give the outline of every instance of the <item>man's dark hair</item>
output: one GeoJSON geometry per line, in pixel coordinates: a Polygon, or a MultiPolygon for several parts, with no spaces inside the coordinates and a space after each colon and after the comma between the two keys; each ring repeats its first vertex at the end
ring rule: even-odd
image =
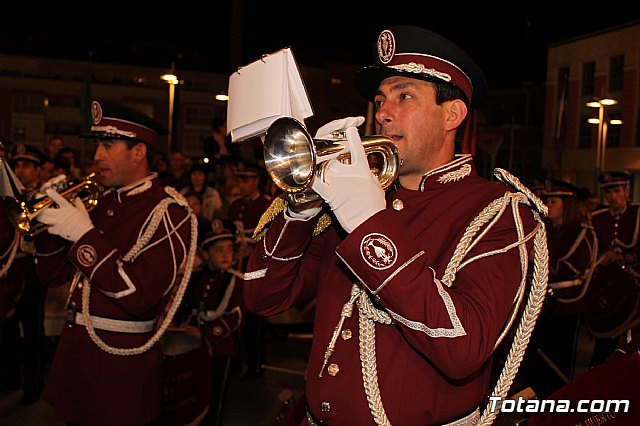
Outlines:
{"type": "Polygon", "coordinates": [[[467,98],[460,88],[456,86],[449,84],[445,83],[433,82],[436,92],[436,104],[439,105],[447,101],[458,99],[462,100],[467,105],[469,105],[467,98]]]}
{"type": "Polygon", "coordinates": [[[128,140],[126,141],[127,145],[127,148],[130,149],[137,145],[139,143],[143,143],[146,147],[146,158],[145,156],[149,169],[151,170],[155,157],[156,151],[156,147],[153,146],[142,141],[136,140],[128,140]]]}

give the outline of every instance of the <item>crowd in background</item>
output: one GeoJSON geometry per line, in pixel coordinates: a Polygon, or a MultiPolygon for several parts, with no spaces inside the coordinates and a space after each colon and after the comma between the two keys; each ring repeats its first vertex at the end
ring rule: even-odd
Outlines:
{"type": "MultiPolygon", "coordinates": [[[[169,153],[157,152],[152,168],[164,185],[173,187],[185,197],[198,220],[198,252],[191,281],[183,303],[182,316],[177,316],[174,331],[186,330],[190,325],[204,325],[194,310],[201,308],[202,312],[215,312],[217,307],[226,308],[229,301],[224,294],[234,276],[241,277],[247,259],[253,247],[252,233],[273,194],[271,182],[257,151],[243,152],[226,137],[224,120],[212,120],[212,137],[203,140],[203,149],[210,157],[192,158],[179,151],[169,153]],[[216,260],[216,254],[223,243],[230,243],[232,262],[216,260]],[[198,295],[212,306],[195,306],[198,295]],[[222,289],[210,290],[207,279],[217,283],[222,289]],[[217,294],[212,301],[208,294],[217,294]]],[[[65,303],[68,287],[47,288],[40,284],[34,272],[35,252],[28,236],[23,236],[17,255],[6,276],[1,278],[3,299],[0,327],[0,391],[23,391],[20,403],[31,404],[39,400],[50,361],[55,350],[60,331],[65,324],[65,303]]],[[[227,307],[231,313],[243,312],[235,320],[234,326],[229,319],[222,321],[232,337],[208,346],[214,371],[210,379],[218,382],[207,389],[213,392],[209,413],[203,424],[219,424],[221,419],[225,385],[219,383],[228,380],[233,369],[242,380],[254,380],[263,374],[264,352],[263,345],[264,319],[245,312],[241,305],[241,278],[231,299],[235,305],[227,307]],[[219,350],[226,345],[231,349],[219,350]]],[[[30,199],[44,192],[44,183],[78,181],[94,172],[96,181],[101,180],[95,161],[79,162],[76,151],[66,146],[62,137],[53,136],[44,144],[46,149],[39,149],[40,144],[13,144],[6,141],[1,145],[0,155],[24,187],[24,194],[15,194],[19,198],[30,199]]],[[[167,353],[175,353],[176,348],[166,339],[167,353]]],[[[174,358],[167,356],[167,372],[176,366],[168,365],[174,358]]],[[[185,348],[178,348],[179,355],[184,355],[185,348]]],[[[201,340],[205,343],[208,336],[202,335],[201,340]]],[[[168,417],[180,414],[167,412],[168,417]]],[[[184,358],[182,364],[191,362],[184,358]]],[[[213,326],[213,334],[219,330],[213,326]]]]}
{"type": "MultiPolygon", "coordinates": [[[[243,372],[242,380],[253,380],[263,375],[265,319],[245,311],[238,293],[246,262],[255,244],[252,235],[260,217],[275,194],[274,186],[263,164],[257,143],[250,149],[251,155],[242,154],[238,146],[229,143],[223,121],[213,120],[212,136],[203,141],[204,158],[191,158],[181,152],[157,153],[152,166],[164,185],[176,188],[187,200],[198,220],[199,250],[193,281],[185,299],[186,311],[176,318],[175,331],[204,324],[197,317],[216,311],[216,307],[230,303],[223,290],[239,277],[233,313],[240,313],[232,322],[224,321],[224,336],[233,335],[228,341],[234,348],[217,355],[211,380],[217,381],[206,424],[219,424],[224,403],[224,388],[230,371],[243,372]],[[207,283],[222,279],[224,275],[225,287],[218,291],[214,305],[206,308],[193,307],[199,293],[204,301],[211,292],[207,283]],[[232,252],[233,260],[221,267],[215,253],[232,252]],[[222,248],[222,242],[227,242],[230,247],[222,248]]],[[[607,210],[609,202],[606,190],[613,186],[603,182],[602,189],[607,205],[601,204],[601,197],[585,188],[578,188],[565,181],[553,180],[532,183],[531,190],[543,199],[550,209],[547,225],[550,255],[550,284],[576,279],[582,282],[570,298],[552,286],[516,383],[535,386],[541,396],[547,397],[575,377],[577,335],[585,309],[584,293],[595,270],[596,255],[606,249],[598,244],[592,216],[595,211],[607,210]],[[581,246],[584,252],[577,254],[581,246]]],[[[59,331],[64,325],[64,309],[65,289],[45,289],[33,273],[34,252],[27,237],[22,239],[14,264],[3,279],[0,330],[0,391],[23,390],[22,403],[31,404],[38,401],[46,373],[46,367],[54,352],[59,331]]],[[[64,175],[77,180],[94,172],[99,181],[99,171],[93,161],[79,163],[75,151],[65,146],[62,138],[56,136],[47,141],[45,153],[32,145],[0,143],[0,155],[8,162],[28,194],[39,193],[42,185],[57,176],[64,175]]],[[[594,354],[591,367],[602,363],[610,356],[618,340],[610,338],[603,354],[594,354]]],[[[623,182],[628,201],[629,181],[623,182]]],[[[623,232],[638,232],[634,228],[623,232]]]]}

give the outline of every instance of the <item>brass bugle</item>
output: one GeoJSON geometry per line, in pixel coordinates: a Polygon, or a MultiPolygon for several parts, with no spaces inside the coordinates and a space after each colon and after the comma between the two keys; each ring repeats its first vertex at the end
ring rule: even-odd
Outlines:
{"type": "MultiPolygon", "coordinates": [[[[267,131],[264,142],[264,157],[266,169],[276,185],[295,202],[306,203],[320,198],[310,187],[315,176],[322,179],[329,159],[336,159],[344,163],[350,162],[350,153],[344,152],[346,139],[342,135],[336,139],[313,139],[303,125],[298,121],[290,117],[284,117],[276,120],[267,131]]],[[[372,172],[378,179],[383,190],[387,189],[396,179],[400,162],[397,148],[390,138],[380,135],[362,136],[362,144],[367,154],[372,172]]]]}
{"type": "MultiPolygon", "coordinates": [[[[18,231],[25,235],[34,236],[45,230],[48,226],[35,220],[40,213],[55,203],[49,196],[24,202],[11,197],[4,197],[3,202],[9,220],[18,231]]],[[[81,199],[87,211],[91,211],[97,204],[101,189],[100,185],[95,180],[95,173],[91,173],[80,181],[76,182],[68,180],[51,188],[58,190],[58,193],[70,202],[77,197],[81,199]]]]}

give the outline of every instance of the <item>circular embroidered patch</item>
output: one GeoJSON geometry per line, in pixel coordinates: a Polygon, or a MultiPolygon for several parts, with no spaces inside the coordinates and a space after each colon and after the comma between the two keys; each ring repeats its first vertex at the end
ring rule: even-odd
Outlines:
{"type": "Polygon", "coordinates": [[[89,267],[93,266],[96,262],[97,256],[96,250],[91,246],[86,244],[79,247],[77,251],[77,259],[80,264],[85,267],[89,267]]]}
{"type": "Polygon", "coordinates": [[[377,50],[379,58],[382,64],[386,64],[391,61],[395,53],[396,46],[395,39],[393,33],[389,30],[385,30],[380,33],[377,43],[377,50]]]}
{"type": "Polygon", "coordinates": [[[214,326],[212,330],[212,334],[217,337],[217,336],[221,336],[223,333],[223,328],[220,326],[214,326]]]}
{"type": "Polygon", "coordinates": [[[389,268],[395,264],[398,255],[396,246],[393,243],[387,236],[377,233],[373,233],[365,236],[361,242],[361,253],[365,262],[374,269],[383,270],[389,268]]]}

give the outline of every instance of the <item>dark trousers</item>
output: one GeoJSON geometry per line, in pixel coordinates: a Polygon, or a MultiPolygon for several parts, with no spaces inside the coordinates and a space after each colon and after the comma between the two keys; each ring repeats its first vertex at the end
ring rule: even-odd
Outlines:
{"type": "Polygon", "coordinates": [[[230,357],[219,357],[217,358],[212,358],[212,396],[207,415],[203,420],[201,424],[203,426],[217,426],[222,425],[222,421],[226,394],[232,358],[230,357]]]}
{"type": "Polygon", "coordinates": [[[264,345],[265,347],[264,337],[265,319],[261,316],[253,313],[247,312],[244,317],[244,322],[242,328],[243,352],[243,356],[247,369],[247,376],[259,374],[262,370],[262,366],[265,360],[265,354],[264,345]]]}
{"type": "Polygon", "coordinates": [[[24,392],[23,401],[29,403],[34,402],[38,399],[43,386],[45,357],[44,348],[44,304],[46,289],[36,284],[31,283],[26,285],[22,295],[16,307],[15,314],[6,321],[0,345],[0,360],[2,371],[0,375],[2,382],[7,384],[9,388],[19,388],[21,380],[24,392]]]}

